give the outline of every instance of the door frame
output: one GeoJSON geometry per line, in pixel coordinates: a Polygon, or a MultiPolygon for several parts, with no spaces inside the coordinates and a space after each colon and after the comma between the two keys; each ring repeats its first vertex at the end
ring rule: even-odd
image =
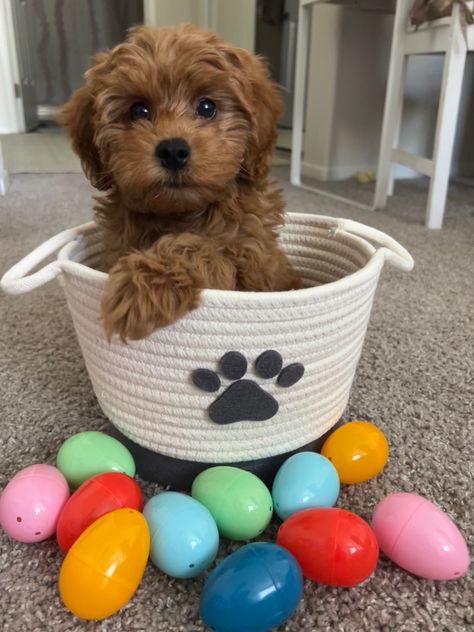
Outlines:
{"type": "Polygon", "coordinates": [[[25,123],[23,103],[20,86],[20,74],[11,0],[3,0],[0,4],[0,75],[3,79],[0,89],[2,96],[0,107],[0,133],[17,133],[25,131],[25,123]]]}

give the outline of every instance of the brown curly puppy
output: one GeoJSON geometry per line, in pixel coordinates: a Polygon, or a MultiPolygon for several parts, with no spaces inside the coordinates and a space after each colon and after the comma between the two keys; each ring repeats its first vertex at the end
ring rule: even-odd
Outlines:
{"type": "Polygon", "coordinates": [[[107,336],[117,333],[123,340],[140,339],[176,320],[198,305],[201,288],[258,291],[280,291],[299,287],[299,280],[277,242],[277,230],[283,221],[281,194],[267,179],[282,104],[277,90],[260,58],[226,43],[216,35],[188,24],[178,27],[133,29],[125,43],[94,57],[92,67],[86,74],[86,85],[75,92],[64,107],[60,119],[69,134],[85,172],[94,186],[108,192],[96,202],[96,218],[104,231],[104,248],[107,256],[109,276],[102,302],[102,317],[107,336]]]}

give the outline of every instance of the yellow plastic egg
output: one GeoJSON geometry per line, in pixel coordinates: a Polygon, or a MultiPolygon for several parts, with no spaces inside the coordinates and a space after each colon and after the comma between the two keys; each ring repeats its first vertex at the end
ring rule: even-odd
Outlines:
{"type": "Polygon", "coordinates": [[[71,547],[62,564],[59,580],[59,591],[64,604],[74,615],[83,619],[96,620],[111,616],[127,603],[137,589],[143,575],[149,554],[150,542],[149,530],[145,519],[142,514],[135,510],[124,508],[104,515],[88,527],[71,547]]]}
{"type": "Polygon", "coordinates": [[[371,423],[362,421],[353,421],[343,425],[330,435],[322,447],[321,454],[332,462],[338,473],[341,484],[352,484],[366,481],[377,475],[383,468],[387,462],[389,451],[387,440],[382,432],[371,423]]]}

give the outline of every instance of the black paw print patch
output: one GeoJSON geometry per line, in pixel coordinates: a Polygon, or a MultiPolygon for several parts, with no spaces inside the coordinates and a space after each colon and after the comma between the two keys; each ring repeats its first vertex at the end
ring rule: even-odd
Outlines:
{"type": "MultiPolygon", "coordinates": [[[[229,351],[223,355],[219,362],[219,369],[223,376],[232,382],[216,400],[210,405],[208,412],[210,419],[218,424],[228,424],[240,421],[261,421],[269,419],[277,413],[279,405],[276,399],[252,379],[244,379],[248,366],[247,360],[241,352],[229,351]]],[[[281,354],[273,350],[267,350],[258,357],[254,364],[255,372],[260,378],[269,379],[275,378],[278,385],[285,388],[293,386],[300,380],[304,373],[304,366],[300,363],[292,363],[283,368],[283,360],[281,354]]],[[[209,369],[199,368],[192,371],[192,378],[194,385],[206,392],[217,392],[221,387],[221,381],[217,373],[209,369]]]]}

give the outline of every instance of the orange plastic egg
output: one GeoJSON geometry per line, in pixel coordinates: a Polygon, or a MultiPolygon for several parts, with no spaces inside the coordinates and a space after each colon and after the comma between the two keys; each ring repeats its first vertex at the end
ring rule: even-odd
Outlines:
{"type": "Polygon", "coordinates": [[[363,421],[353,421],[343,425],[330,435],[322,447],[321,454],[332,462],[338,473],[341,484],[352,484],[366,481],[377,475],[383,468],[387,461],[389,453],[388,443],[383,433],[371,423],[363,421]]]}
{"type": "Polygon", "coordinates": [[[145,518],[136,510],[126,508],[114,511],[101,517],[86,529],[71,547],[62,564],[59,580],[59,591],[64,604],[74,615],[83,619],[96,620],[111,616],[127,603],[137,589],[143,575],[149,554],[150,540],[148,527],[145,518]]]}

